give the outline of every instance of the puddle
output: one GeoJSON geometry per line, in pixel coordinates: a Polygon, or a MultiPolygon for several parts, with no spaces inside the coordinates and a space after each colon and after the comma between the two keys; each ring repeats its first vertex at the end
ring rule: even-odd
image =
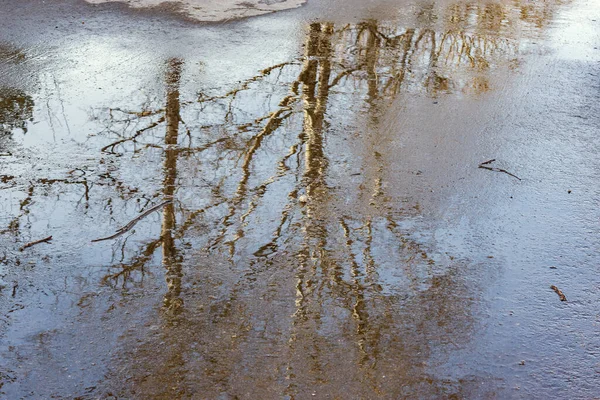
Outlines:
{"type": "MultiPolygon", "coordinates": [[[[538,142],[553,150],[536,156],[547,164],[560,165],[551,155],[561,153],[563,162],[587,140],[589,152],[596,143],[581,135],[562,146],[546,142],[563,134],[555,127],[579,125],[569,115],[552,124],[546,119],[552,106],[542,102],[560,93],[560,71],[543,65],[544,79],[536,71],[538,58],[547,63],[556,47],[549,32],[561,31],[554,21],[566,4],[517,2],[424,3],[406,13],[412,24],[372,19],[342,23],[280,15],[215,27],[193,27],[146,21],[139,37],[92,31],[73,41],[60,38],[48,58],[45,47],[20,48],[17,44],[0,43],[0,136],[0,327],[1,343],[0,393],[8,397],[151,398],[273,398],[509,398],[521,393],[591,393],[588,386],[573,387],[559,379],[548,386],[538,369],[521,368],[521,358],[535,366],[544,363],[534,353],[551,354],[546,345],[534,341],[542,320],[556,329],[557,298],[544,277],[526,254],[531,247],[555,261],[560,242],[573,251],[571,239],[544,236],[550,222],[569,230],[565,220],[554,216],[567,212],[579,223],[567,237],[578,238],[597,230],[591,223],[597,191],[585,194],[577,206],[546,190],[559,188],[574,170],[585,188],[596,164],[558,168],[552,182],[544,181],[545,170],[522,154],[535,154],[538,142]],[[507,307],[523,313],[533,305],[540,315],[517,320],[528,328],[510,326],[507,307]],[[524,181],[476,167],[492,157],[524,181]],[[150,44],[141,39],[154,23],[163,29],[150,44]],[[511,287],[536,296],[513,304],[511,287]],[[530,347],[511,349],[510,339],[530,347]],[[543,292],[526,285],[537,281],[543,292]],[[52,241],[31,244],[51,235],[52,241]],[[511,337],[511,327],[523,336],[511,337]]],[[[596,295],[589,294],[582,309],[584,325],[558,343],[562,355],[576,344],[593,352],[591,305],[596,295]]],[[[583,254],[562,263],[591,265],[596,259],[597,239],[589,239],[583,254]]],[[[212,8],[195,15],[202,20],[223,19],[229,3],[225,1],[212,8]]],[[[568,367],[594,382],[592,354],[583,367],[568,357],[568,367]]],[[[301,4],[287,1],[259,6],[269,11],[301,4]]],[[[570,92],[571,104],[587,96],[581,89],[570,92]]],[[[587,88],[584,73],[570,84],[587,88]]],[[[570,301],[577,285],[564,289],[570,301]]],[[[132,2],[133,7],[157,4],[132,2]]],[[[591,51],[582,44],[579,55],[591,51]]],[[[242,11],[255,15],[249,4],[242,11]]]]}

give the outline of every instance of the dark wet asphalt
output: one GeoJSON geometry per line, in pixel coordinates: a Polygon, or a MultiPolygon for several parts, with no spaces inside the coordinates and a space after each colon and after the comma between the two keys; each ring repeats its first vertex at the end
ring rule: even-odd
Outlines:
{"type": "Polygon", "coordinates": [[[600,398],[599,330],[600,112],[600,8],[594,1],[374,2],[313,0],[302,8],[246,20],[204,24],[163,12],[131,10],[119,4],[92,6],[80,1],[1,1],[0,9],[0,398],[270,399],[443,399],[600,398]],[[52,235],[52,241],[24,247],[52,235]],[[550,286],[567,296],[564,303],[550,286]]]}

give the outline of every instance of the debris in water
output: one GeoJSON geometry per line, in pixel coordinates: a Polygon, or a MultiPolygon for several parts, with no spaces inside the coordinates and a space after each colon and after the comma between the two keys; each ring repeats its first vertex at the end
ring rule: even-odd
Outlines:
{"type": "Polygon", "coordinates": [[[108,240],[113,239],[127,232],[133,228],[135,224],[145,217],[154,212],[160,209],[166,205],[172,203],[172,200],[167,200],[155,206],[154,206],[147,210],[143,213],[129,222],[129,223],[122,227],[118,229],[116,233],[110,236],[103,238],[95,239],[90,242],[96,242],[108,240]]]}
{"type": "Polygon", "coordinates": [[[10,175],[0,175],[0,182],[5,183],[9,182],[10,181],[15,179],[15,177],[10,175]]]}
{"type": "Polygon", "coordinates": [[[497,172],[499,172],[507,174],[519,180],[523,180],[522,179],[506,170],[499,168],[498,168],[487,166],[497,160],[493,159],[487,161],[486,161],[479,164],[479,168],[497,172]]]}
{"type": "Polygon", "coordinates": [[[48,242],[52,240],[54,238],[51,236],[44,238],[36,241],[30,242],[26,244],[19,249],[19,251],[23,251],[25,249],[33,246],[37,244],[48,242]]]}
{"type": "Polygon", "coordinates": [[[553,285],[549,287],[556,292],[559,297],[561,301],[567,301],[567,299],[563,292],[555,286],[553,285]]]}

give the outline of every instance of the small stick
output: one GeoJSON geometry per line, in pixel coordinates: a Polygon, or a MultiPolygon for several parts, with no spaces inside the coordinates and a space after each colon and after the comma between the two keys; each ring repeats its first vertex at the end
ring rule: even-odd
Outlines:
{"type": "Polygon", "coordinates": [[[133,228],[137,222],[144,218],[155,211],[159,210],[166,205],[172,203],[172,200],[167,200],[157,205],[152,207],[141,214],[122,227],[117,229],[116,233],[110,236],[102,238],[92,240],[91,242],[96,242],[108,240],[113,239],[125,233],[133,228]]]}
{"type": "Polygon", "coordinates": [[[490,164],[495,161],[495,159],[491,159],[482,163],[480,163],[478,167],[482,169],[490,170],[491,171],[504,173],[509,175],[521,181],[522,179],[506,170],[500,168],[490,167],[485,165],[490,164]]]}
{"type": "Polygon", "coordinates": [[[30,242],[26,244],[19,249],[19,251],[23,251],[25,249],[41,243],[43,243],[51,241],[54,238],[51,236],[44,238],[36,241],[30,242]]]}
{"type": "Polygon", "coordinates": [[[567,299],[563,292],[555,286],[553,285],[549,287],[556,292],[560,299],[560,301],[567,301],[567,299]]]}

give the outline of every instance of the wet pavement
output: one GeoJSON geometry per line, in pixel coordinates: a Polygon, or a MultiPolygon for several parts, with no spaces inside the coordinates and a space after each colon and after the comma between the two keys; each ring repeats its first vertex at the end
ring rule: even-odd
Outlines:
{"type": "Polygon", "coordinates": [[[137,9],[118,3],[92,5],[80,0],[0,1],[0,397],[10,399],[397,399],[402,398],[443,399],[600,398],[600,159],[600,7],[594,0],[423,2],[310,0],[299,8],[247,19],[200,23],[171,9],[137,9]]]}

